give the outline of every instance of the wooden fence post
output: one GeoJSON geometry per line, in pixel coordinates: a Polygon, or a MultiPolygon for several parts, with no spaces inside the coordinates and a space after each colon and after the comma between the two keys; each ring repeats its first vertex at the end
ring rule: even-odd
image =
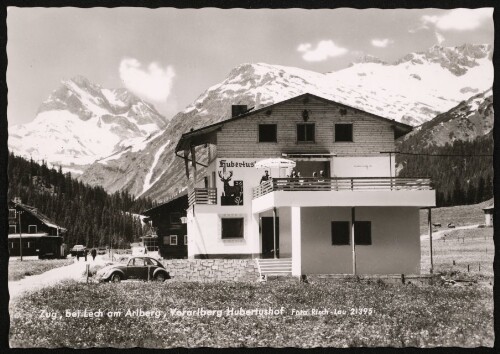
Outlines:
{"type": "Polygon", "coordinates": [[[88,283],[89,273],[89,269],[90,265],[88,264],[86,264],[86,283],[88,283]]]}

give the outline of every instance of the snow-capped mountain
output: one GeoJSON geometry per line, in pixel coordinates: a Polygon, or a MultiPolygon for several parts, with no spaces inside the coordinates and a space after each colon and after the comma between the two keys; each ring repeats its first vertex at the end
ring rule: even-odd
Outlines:
{"type": "Polygon", "coordinates": [[[433,119],[416,128],[413,132],[405,136],[401,142],[404,146],[405,151],[416,146],[420,148],[424,148],[436,146],[443,146],[448,143],[451,144],[457,140],[464,141],[471,141],[488,134],[492,131],[494,118],[493,101],[493,93],[491,88],[483,92],[475,95],[448,111],[437,116],[433,119]]]}
{"type": "Polygon", "coordinates": [[[47,100],[42,103],[34,120],[29,123],[9,127],[9,149],[15,153],[36,160],[44,160],[53,165],[61,165],[63,169],[77,174],[82,172],[89,165],[95,161],[112,154],[159,130],[164,127],[167,121],[153,106],[135,96],[125,89],[106,89],[92,83],[84,77],[79,76],[69,80],[62,81],[61,86],[52,93],[47,100]]]}
{"type": "Polygon", "coordinates": [[[225,80],[207,89],[198,99],[172,118],[164,132],[159,132],[133,147],[128,148],[93,164],[80,178],[85,182],[101,185],[111,192],[126,188],[131,194],[147,196],[160,200],[184,188],[185,182],[182,159],[174,156],[174,148],[182,133],[229,118],[232,104],[243,104],[258,108],[308,92],[382,116],[414,125],[419,125],[452,108],[475,93],[482,92],[493,86],[492,46],[486,45],[464,45],[459,47],[447,48],[436,46],[425,52],[409,54],[396,62],[390,64],[373,57],[366,57],[343,70],[324,74],[291,67],[265,64],[243,64],[233,69],[225,80]]]}

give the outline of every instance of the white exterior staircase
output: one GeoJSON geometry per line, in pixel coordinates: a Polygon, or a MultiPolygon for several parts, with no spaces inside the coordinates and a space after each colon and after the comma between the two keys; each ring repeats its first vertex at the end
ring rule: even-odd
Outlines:
{"type": "Polygon", "coordinates": [[[283,276],[292,274],[292,258],[280,258],[276,259],[270,258],[268,259],[257,259],[257,263],[259,274],[260,276],[265,275],[283,275],[283,276]]]}

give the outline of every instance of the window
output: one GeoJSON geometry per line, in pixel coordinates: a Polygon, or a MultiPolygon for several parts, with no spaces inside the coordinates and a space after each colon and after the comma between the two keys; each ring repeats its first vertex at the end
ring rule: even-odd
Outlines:
{"type": "Polygon", "coordinates": [[[222,230],[221,237],[222,239],[235,238],[244,238],[244,218],[222,218],[221,221],[222,230]]]}
{"type": "Polygon", "coordinates": [[[187,245],[188,243],[187,235],[184,235],[184,245],[187,245]]]}
{"type": "Polygon", "coordinates": [[[15,219],[16,217],[16,209],[9,209],[9,219],[15,219]]]}
{"type": "MultiPolygon", "coordinates": [[[[331,223],[332,241],[332,245],[350,245],[350,222],[346,221],[335,221],[331,223]]],[[[355,245],[371,245],[371,221],[355,221],[355,245]]]]}
{"type": "Polygon", "coordinates": [[[170,213],[170,223],[173,224],[181,224],[181,213],[179,212],[173,212],[175,213],[170,213]]]}
{"type": "Polygon", "coordinates": [[[177,235],[171,235],[170,238],[170,245],[177,245],[177,235]]]}
{"type": "Polygon", "coordinates": [[[315,124],[313,123],[309,123],[307,124],[297,124],[297,142],[314,142],[315,140],[315,124]]]}
{"type": "Polygon", "coordinates": [[[355,244],[358,245],[370,245],[372,244],[371,237],[371,222],[369,221],[356,221],[355,224],[355,244]]]}
{"type": "Polygon", "coordinates": [[[165,245],[169,245],[170,243],[170,236],[164,236],[163,239],[163,244],[165,245]]]}
{"type": "Polygon", "coordinates": [[[9,234],[13,234],[16,233],[16,225],[9,225],[9,234]]]}
{"type": "Polygon", "coordinates": [[[275,124],[259,124],[259,142],[277,142],[277,125],[275,124]]]}
{"type": "Polygon", "coordinates": [[[31,246],[31,242],[27,242],[27,248],[30,248],[31,246]]]}
{"type": "Polygon", "coordinates": [[[335,124],[335,142],[352,142],[353,140],[353,125],[351,124],[335,124]]]}
{"type": "Polygon", "coordinates": [[[11,242],[11,249],[15,248],[14,247],[14,242],[11,242]]]}
{"type": "Polygon", "coordinates": [[[28,233],[32,234],[37,233],[37,225],[29,225],[28,228],[28,233]]]}
{"type": "Polygon", "coordinates": [[[331,222],[331,229],[332,245],[348,245],[350,244],[349,240],[350,236],[350,222],[346,221],[335,221],[331,222]]]}

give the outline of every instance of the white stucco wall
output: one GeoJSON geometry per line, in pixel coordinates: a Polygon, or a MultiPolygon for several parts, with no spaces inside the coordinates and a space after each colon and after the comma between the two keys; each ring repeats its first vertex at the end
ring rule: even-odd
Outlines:
{"type": "Polygon", "coordinates": [[[260,246],[258,216],[235,212],[234,207],[225,207],[225,212],[213,213],[214,206],[208,205],[195,205],[194,210],[194,217],[192,206],[188,211],[188,220],[187,224],[188,234],[188,257],[193,258],[200,255],[239,254],[237,255],[246,254],[251,255],[260,252],[260,246]],[[221,238],[221,218],[244,217],[244,238],[224,239],[221,238]]]}
{"type": "MultiPolygon", "coordinates": [[[[408,207],[356,207],[356,221],[371,221],[372,231],[372,245],[356,245],[356,261],[358,274],[420,274],[420,266],[419,209],[408,207]]],[[[331,245],[331,221],[351,221],[351,208],[333,207],[310,207],[301,209],[301,230],[302,274],[352,274],[352,245],[338,246],[331,245]]]]}
{"type": "Polygon", "coordinates": [[[334,177],[394,177],[395,165],[395,159],[393,155],[390,159],[388,155],[383,155],[379,157],[372,157],[374,156],[366,157],[361,156],[351,157],[333,157],[331,164],[331,176],[334,177]]]}

